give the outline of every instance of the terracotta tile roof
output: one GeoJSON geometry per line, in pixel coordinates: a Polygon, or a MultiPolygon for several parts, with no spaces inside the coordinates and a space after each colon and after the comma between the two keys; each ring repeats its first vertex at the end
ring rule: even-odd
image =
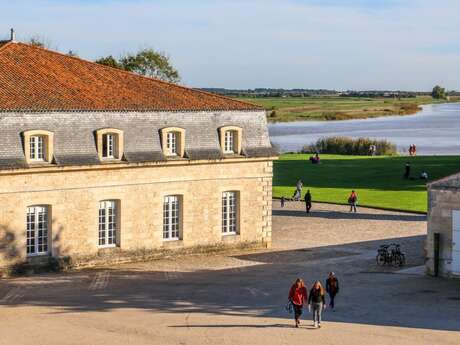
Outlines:
{"type": "Polygon", "coordinates": [[[100,65],[95,63],[21,43],[2,41],[0,45],[0,111],[206,111],[229,110],[263,110],[258,106],[205,92],[192,89],[100,65]]]}

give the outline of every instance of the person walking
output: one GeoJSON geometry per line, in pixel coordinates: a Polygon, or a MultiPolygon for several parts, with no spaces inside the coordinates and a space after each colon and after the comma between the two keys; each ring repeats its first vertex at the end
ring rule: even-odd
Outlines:
{"type": "Polygon", "coordinates": [[[339,291],[339,283],[337,278],[334,273],[335,272],[330,272],[326,281],[326,292],[328,293],[330,302],[329,305],[334,312],[335,302],[335,298],[339,291]]]}
{"type": "Polygon", "coordinates": [[[300,318],[302,314],[302,310],[304,305],[308,299],[308,294],[304,282],[301,278],[297,278],[296,280],[289,290],[289,294],[288,299],[292,303],[294,310],[295,326],[297,329],[300,323],[300,318]]]}
{"type": "Polygon", "coordinates": [[[316,328],[321,327],[322,312],[326,307],[324,294],[324,290],[320,282],[316,281],[311,290],[308,299],[309,308],[313,313],[313,326],[316,328]]]}
{"type": "Polygon", "coordinates": [[[304,199],[306,208],[306,213],[310,213],[310,212],[312,205],[312,197],[310,191],[311,190],[307,190],[307,194],[306,192],[304,199]]]}
{"type": "Polygon", "coordinates": [[[403,175],[405,179],[409,179],[410,178],[411,166],[409,162],[406,162],[405,167],[405,171],[404,175],[403,175]]]}
{"type": "Polygon", "coordinates": [[[285,200],[284,196],[282,196],[280,201],[281,205],[281,208],[284,208],[285,206],[285,200]]]}
{"type": "Polygon", "coordinates": [[[356,214],[357,210],[356,205],[358,200],[356,192],[353,189],[351,193],[351,194],[348,199],[348,203],[350,204],[350,212],[353,212],[353,210],[356,214]]]}

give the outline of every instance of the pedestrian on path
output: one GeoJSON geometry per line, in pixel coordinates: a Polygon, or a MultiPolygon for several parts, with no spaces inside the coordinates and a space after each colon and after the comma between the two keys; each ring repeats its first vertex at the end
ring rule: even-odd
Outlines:
{"type": "Polygon", "coordinates": [[[353,211],[356,213],[357,212],[357,208],[356,207],[358,199],[357,194],[353,189],[348,199],[348,203],[350,204],[350,212],[354,212],[353,211]]]}
{"type": "Polygon", "coordinates": [[[335,298],[339,291],[339,282],[337,278],[334,273],[335,272],[330,272],[326,281],[326,292],[328,293],[330,302],[329,305],[334,312],[335,302],[335,298]]]}
{"type": "Polygon", "coordinates": [[[322,312],[326,307],[325,301],[324,290],[320,282],[316,281],[311,290],[309,296],[308,300],[309,308],[313,313],[313,326],[316,328],[321,327],[321,322],[322,312]]]}
{"type": "Polygon", "coordinates": [[[307,190],[307,193],[306,193],[304,198],[305,202],[306,209],[306,213],[310,213],[310,212],[312,205],[312,197],[310,191],[311,190],[307,190]]]}
{"type": "Polygon", "coordinates": [[[285,200],[284,196],[282,196],[280,201],[281,205],[281,208],[284,208],[285,206],[285,200]]]}
{"type": "Polygon", "coordinates": [[[291,286],[288,299],[292,304],[294,308],[295,326],[297,329],[300,323],[300,318],[302,314],[302,310],[304,305],[308,299],[308,294],[304,282],[301,278],[297,278],[294,284],[291,286]]]}

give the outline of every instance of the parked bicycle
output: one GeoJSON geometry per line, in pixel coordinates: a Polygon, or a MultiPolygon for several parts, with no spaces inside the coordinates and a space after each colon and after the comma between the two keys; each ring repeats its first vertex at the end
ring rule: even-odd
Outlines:
{"type": "Polygon", "coordinates": [[[394,267],[400,267],[405,265],[406,261],[405,254],[401,250],[400,245],[395,243],[385,245],[381,245],[378,250],[378,253],[376,257],[377,264],[380,266],[387,265],[385,264],[391,265],[394,267]]]}

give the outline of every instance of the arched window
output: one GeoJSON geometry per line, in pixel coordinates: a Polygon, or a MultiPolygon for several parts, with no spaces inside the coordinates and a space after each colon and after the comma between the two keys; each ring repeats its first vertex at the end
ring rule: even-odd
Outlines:
{"type": "Polygon", "coordinates": [[[219,129],[220,135],[220,143],[223,154],[227,154],[240,155],[241,153],[242,134],[242,130],[240,127],[232,126],[224,126],[219,129]]]}
{"type": "Polygon", "coordinates": [[[24,148],[25,157],[28,164],[41,163],[51,163],[53,159],[54,135],[52,132],[44,130],[32,130],[23,132],[24,148]]]}
{"type": "Polygon", "coordinates": [[[161,138],[163,154],[167,157],[176,157],[183,158],[185,153],[185,130],[181,128],[173,127],[170,127],[161,129],[161,138]]]}
{"type": "Polygon", "coordinates": [[[97,143],[97,149],[100,161],[121,160],[123,156],[123,148],[124,144],[123,131],[117,129],[111,128],[104,128],[96,131],[97,143]]]}

